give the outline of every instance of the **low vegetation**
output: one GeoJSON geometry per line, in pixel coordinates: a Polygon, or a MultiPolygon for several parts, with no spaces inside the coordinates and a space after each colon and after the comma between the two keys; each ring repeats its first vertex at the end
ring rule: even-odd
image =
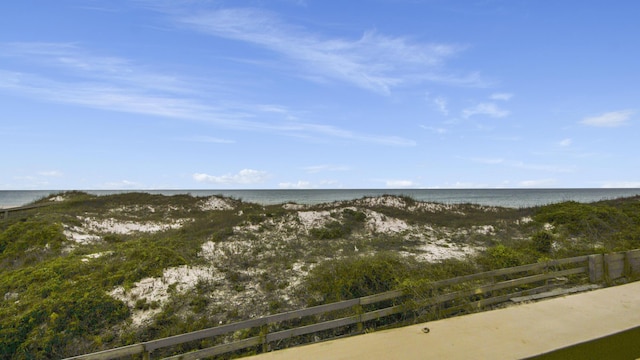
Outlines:
{"type": "MultiPolygon", "coordinates": [[[[27,210],[0,221],[0,359],[36,359],[57,358],[92,352],[294,309],[368,295],[394,289],[418,291],[424,283],[482,271],[583,254],[640,248],[640,197],[588,203],[567,202],[534,208],[512,209],[465,204],[451,205],[424,203],[405,197],[384,196],[309,206],[290,204],[264,206],[221,197],[166,196],[134,193],[96,197],[79,191],[54,195],[38,202],[49,206],[27,210]]],[[[251,335],[237,332],[236,339],[251,335]]]]}

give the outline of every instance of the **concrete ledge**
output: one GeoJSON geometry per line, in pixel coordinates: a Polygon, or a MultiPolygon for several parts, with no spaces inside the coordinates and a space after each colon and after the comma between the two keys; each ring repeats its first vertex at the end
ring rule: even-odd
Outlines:
{"type": "Polygon", "coordinates": [[[561,358],[569,354],[577,354],[586,346],[595,346],[609,358],[616,358],[616,348],[625,349],[625,358],[640,358],[640,341],[638,337],[640,325],[640,282],[627,284],[564,297],[437,321],[331,341],[277,351],[250,357],[257,360],[278,359],[440,359],[494,359],[551,358],[561,358]],[[572,349],[578,353],[566,353],[572,349]]]}

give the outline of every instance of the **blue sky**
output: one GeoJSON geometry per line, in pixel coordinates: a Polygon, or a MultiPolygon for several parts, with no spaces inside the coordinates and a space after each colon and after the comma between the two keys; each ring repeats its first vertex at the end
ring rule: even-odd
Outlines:
{"type": "Polygon", "coordinates": [[[640,1],[406,0],[337,1],[325,0],[218,1],[72,0],[23,0],[0,2],[0,138],[3,154],[0,163],[0,189],[239,189],[324,188],[469,188],[640,187],[640,40],[640,1]]]}

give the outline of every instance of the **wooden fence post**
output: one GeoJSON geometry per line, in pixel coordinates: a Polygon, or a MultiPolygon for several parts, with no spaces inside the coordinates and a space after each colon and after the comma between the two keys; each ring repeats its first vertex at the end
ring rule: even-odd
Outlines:
{"type": "Polygon", "coordinates": [[[362,333],[364,329],[363,323],[362,320],[363,309],[362,305],[358,304],[354,306],[354,312],[358,319],[357,326],[357,331],[358,333],[362,333]]]}
{"type": "Polygon", "coordinates": [[[608,283],[623,277],[626,274],[624,273],[625,267],[625,253],[612,253],[610,254],[605,254],[604,257],[605,279],[608,283]]]}
{"type": "Polygon", "coordinates": [[[597,283],[602,281],[604,276],[604,260],[602,254],[595,254],[593,255],[589,255],[588,259],[589,279],[591,283],[597,283]]]}
{"type": "Polygon", "coordinates": [[[628,276],[636,276],[640,275],[640,250],[633,250],[625,252],[625,256],[626,264],[627,266],[628,276]]]}
{"type": "Polygon", "coordinates": [[[269,345],[267,340],[268,330],[269,324],[266,324],[261,327],[260,332],[260,337],[262,341],[262,353],[265,353],[269,351],[269,345]]]}

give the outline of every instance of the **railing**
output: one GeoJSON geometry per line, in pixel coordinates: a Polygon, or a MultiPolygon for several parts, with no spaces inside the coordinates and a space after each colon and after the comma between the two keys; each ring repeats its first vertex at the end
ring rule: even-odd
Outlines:
{"type": "Polygon", "coordinates": [[[52,204],[43,203],[45,204],[39,204],[27,205],[18,207],[6,208],[1,208],[0,211],[3,215],[2,219],[6,219],[9,217],[10,213],[15,212],[33,209],[51,205],[52,204]]]}
{"type": "Polygon", "coordinates": [[[640,249],[623,253],[587,255],[484,272],[428,283],[428,294],[412,294],[401,291],[394,291],[297,310],[230,324],[90,354],[77,356],[69,359],[111,359],[134,355],[142,355],[144,359],[150,359],[152,353],[159,349],[215,338],[241,330],[254,331],[254,336],[172,356],[164,359],[195,359],[229,353],[249,348],[259,348],[263,352],[269,351],[269,345],[276,342],[328,330],[351,328],[350,334],[362,333],[366,323],[395,314],[417,314],[423,316],[442,317],[456,312],[472,310],[507,301],[511,298],[543,292],[558,286],[562,279],[571,276],[581,276],[593,283],[604,282],[610,284],[622,278],[640,274],[640,249]],[[304,319],[319,320],[315,323],[284,329],[283,322],[304,319]],[[327,320],[326,314],[338,312],[338,318],[327,320]]]}

